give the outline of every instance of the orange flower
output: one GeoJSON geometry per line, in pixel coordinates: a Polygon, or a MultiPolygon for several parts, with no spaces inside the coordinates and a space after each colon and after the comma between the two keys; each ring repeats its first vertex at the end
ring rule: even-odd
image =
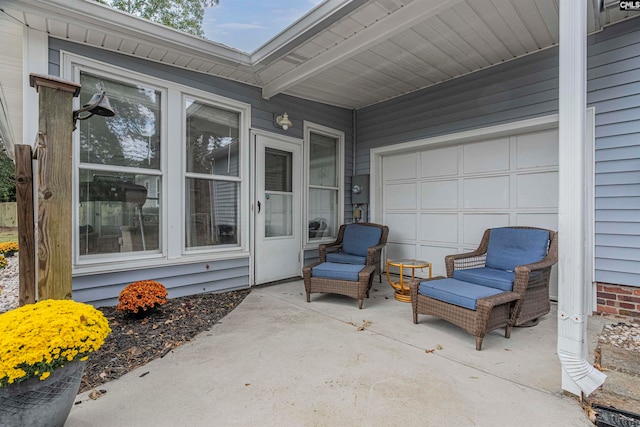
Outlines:
{"type": "Polygon", "coordinates": [[[165,287],[161,283],[150,280],[144,280],[131,283],[126,286],[119,294],[119,303],[115,308],[120,311],[126,311],[132,313],[136,313],[140,310],[144,311],[167,303],[167,292],[165,287]]]}

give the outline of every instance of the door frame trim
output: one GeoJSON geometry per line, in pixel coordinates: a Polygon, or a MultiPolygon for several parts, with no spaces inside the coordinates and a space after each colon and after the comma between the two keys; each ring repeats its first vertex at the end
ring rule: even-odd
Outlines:
{"type": "MultiPolygon", "coordinates": [[[[256,262],[256,219],[254,213],[254,202],[256,198],[256,166],[256,136],[263,136],[269,138],[277,139],[284,142],[300,145],[301,149],[301,160],[304,159],[305,151],[304,140],[301,138],[297,138],[274,132],[271,132],[259,129],[250,129],[249,136],[250,145],[249,150],[250,162],[249,163],[250,175],[248,208],[249,210],[249,249],[250,254],[249,259],[249,287],[256,286],[255,276],[256,262]]],[[[303,243],[304,239],[301,239],[300,251],[303,251],[303,243]]],[[[303,194],[306,189],[303,184],[302,188],[303,194]]],[[[301,169],[304,169],[302,161],[301,169]]],[[[300,170],[303,174],[305,170],[300,170]]],[[[302,252],[301,257],[305,255],[302,252]]]]}

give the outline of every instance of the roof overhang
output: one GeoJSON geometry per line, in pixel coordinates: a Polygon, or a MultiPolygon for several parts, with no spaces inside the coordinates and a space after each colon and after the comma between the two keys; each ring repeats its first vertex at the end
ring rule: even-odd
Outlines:
{"type": "MultiPolygon", "coordinates": [[[[327,0],[251,54],[130,15],[92,1],[82,0],[5,0],[3,10],[32,29],[46,32],[49,36],[205,74],[234,80],[262,88],[263,97],[270,98],[281,93],[332,105],[355,109],[374,104],[558,45],[559,0],[507,0],[500,2],[489,0],[327,0]]],[[[612,23],[635,17],[633,13],[606,6],[603,0],[589,0],[587,33],[593,33],[612,23]]]]}

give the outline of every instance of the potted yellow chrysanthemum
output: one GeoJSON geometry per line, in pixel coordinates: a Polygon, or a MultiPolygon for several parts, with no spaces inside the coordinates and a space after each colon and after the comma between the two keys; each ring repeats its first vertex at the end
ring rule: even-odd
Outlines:
{"type": "Polygon", "coordinates": [[[18,243],[16,242],[2,242],[4,243],[0,243],[0,254],[2,254],[6,257],[10,257],[14,255],[19,249],[18,243]]]}
{"type": "Polygon", "coordinates": [[[78,390],[86,361],[91,353],[99,349],[111,330],[103,314],[90,305],[68,300],[46,300],[33,304],[29,304],[0,315],[0,425],[63,425],[68,415],[78,390]]]}

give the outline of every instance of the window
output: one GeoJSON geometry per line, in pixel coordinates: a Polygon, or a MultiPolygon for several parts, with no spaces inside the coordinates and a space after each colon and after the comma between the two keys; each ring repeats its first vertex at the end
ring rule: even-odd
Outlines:
{"type": "Polygon", "coordinates": [[[344,171],[343,161],[344,141],[344,134],[335,130],[314,124],[305,123],[305,139],[308,145],[307,168],[308,173],[307,180],[308,185],[307,204],[307,242],[313,243],[335,239],[340,225],[343,219],[343,195],[342,186],[344,171]]]}
{"type": "Polygon", "coordinates": [[[74,231],[74,273],[123,270],[139,266],[156,266],[185,261],[204,260],[233,256],[246,257],[249,253],[248,229],[249,213],[240,207],[248,204],[249,135],[251,111],[249,105],[175,83],[158,79],[67,53],[63,53],[63,77],[81,83],[82,90],[75,107],[86,104],[94,93],[104,89],[116,114],[112,117],[93,116],[90,120],[77,121],[78,130],[74,132],[74,231]]]}
{"type": "Polygon", "coordinates": [[[86,104],[94,93],[102,89],[106,90],[111,106],[118,114],[112,118],[95,116],[88,120],[78,121],[80,148],[78,182],[78,232],[76,236],[80,256],[143,251],[160,252],[160,219],[162,174],[160,168],[161,151],[160,153],[161,92],[147,86],[120,82],[81,71],[80,78],[82,89],[79,103],[86,104]]]}
{"type": "Polygon", "coordinates": [[[240,186],[239,171],[239,132],[240,114],[213,106],[189,97],[185,97],[186,121],[185,125],[186,133],[186,245],[187,249],[220,245],[238,244],[239,228],[239,190],[240,186]]]}

